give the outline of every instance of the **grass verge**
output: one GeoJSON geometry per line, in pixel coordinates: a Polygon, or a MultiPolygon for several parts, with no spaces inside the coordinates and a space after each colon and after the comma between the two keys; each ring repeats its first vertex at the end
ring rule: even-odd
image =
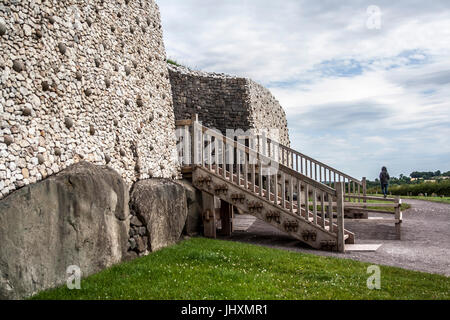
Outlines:
{"type": "Polygon", "coordinates": [[[86,278],[81,281],[81,290],[68,290],[65,286],[39,293],[33,299],[159,299],[165,300],[180,299],[208,300],[213,299],[223,300],[228,299],[266,299],[270,300],[287,299],[420,299],[450,299],[450,278],[443,276],[410,271],[392,267],[381,266],[381,290],[368,290],[366,283],[368,278],[367,269],[369,264],[350,260],[304,254],[240,243],[199,238],[194,238],[136,260],[118,265],[86,278]]]}
{"type": "Polygon", "coordinates": [[[406,199],[412,199],[428,201],[433,202],[450,204],[450,197],[442,197],[444,198],[438,197],[428,197],[410,196],[401,196],[401,198],[406,199]]]}

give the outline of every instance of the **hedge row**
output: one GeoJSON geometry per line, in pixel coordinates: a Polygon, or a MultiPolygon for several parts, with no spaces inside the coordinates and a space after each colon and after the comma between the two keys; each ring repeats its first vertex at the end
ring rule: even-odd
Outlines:
{"type": "MultiPolygon", "coordinates": [[[[450,197],[450,181],[444,181],[437,183],[428,183],[414,184],[398,185],[390,186],[388,191],[394,195],[407,196],[410,194],[413,196],[418,196],[421,194],[431,196],[433,193],[439,196],[443,196],[450,197]]],[[[370,193],[374,193],[376,190],[379,194],[382,188],[378,187],[373,189],[372,188],[367,191],[370,193]]]]}

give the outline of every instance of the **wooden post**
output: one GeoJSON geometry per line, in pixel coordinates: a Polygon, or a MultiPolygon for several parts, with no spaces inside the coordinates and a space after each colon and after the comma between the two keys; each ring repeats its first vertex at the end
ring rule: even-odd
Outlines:
{"type": "Polygon", "coordinates": [[[215,207],[214,196],[208,193],[204,192],[202,192],[203,216],[202,214],[204,229],[204,236],[207,238],[216,238],[216,222],[215,207]]]}
{"type": "Polygon", "coordinates": [[[338,228],[337,237],[337,243],[338,251],[343,253],[345,250],[344,227],[344,201],[345,193],[344,189],[345,187],[345,183],[341,182],[337,183],[336,182],[336,186],[337,198],[336,200],[337,204],[337,224],[338,228]]]}
{"type": "Polygon", "coordinates": [[[395,214],[396,224],[395,223],[396,232],[398,240],[401,240],[401,229],[402,217],[401,206],[402,202],[400,198],[398,196],[395,200],[396,206],[395,210],[395,214]]]}
{"type": "MultiPolygon", "coordinates": [[[[367,203],[367,198],[366,200],[367,194],[367,181],[366,177],[363,177],[362,180],[363,197],[363,202],[364,204],[367,203]]],[[[368,217],[368,212],[367,210],[363,210],[364,216],[365,218],[368,217]]]]}
{"type": "Polygon", "coordinates": [[[233,222],[233,206],[225,201],[221,200],[220,216],[222,228],[220,232],[221,235],[227,236],[231,236],[233,229],[232,220],[233,222]]]}
{"type": "Polygon", "coordinates": [[[192,116],[192,124],[193,122],[192,129],[192,149],[191,154],[193,155],[191,161],[192,159],[192,166],[198,165],[199,163],[199,152],[198,148],[199,146],[198,141],[199,143],[198,136],[198,114],[196,114],[192,116]]]}

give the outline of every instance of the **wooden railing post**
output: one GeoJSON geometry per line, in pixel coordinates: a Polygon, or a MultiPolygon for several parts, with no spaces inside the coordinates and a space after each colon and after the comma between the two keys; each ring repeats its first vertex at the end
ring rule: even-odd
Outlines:
{"type": "Polygon", "coordinates": [[[336,201],[337,203],[337,224],[338,228],[337,237],[337,248],[339,252],[345,252],[345,248],[344,227],[344,201],[345,193],[344,189],[345,185],[343,182],[338,182],[340,183],[336,183],[336,187],[337,197],[336,201]]]}
{"type": "MultiPolygon", "coordinates": [[[[363,197],[363,203],[367,203],[367,198],[366,200],[367,194],[367,181],[366,177],[363,177],[362,180],[363,197]]],[[[364,211],[364,216],[367,217],[368,217],[368,213],[365,209],[364,211]]]]}
{"type": "Polygon", "coordinates": [[[199,130],[198,125],[199,125],[198,120],[198,114],[196,114],[192,116],[192,129],[193,127],[192,136],[192,151],[193,159],[190,159],[194,162],[191,162],[192,166],[198,165],[200,164],[199,151],[199,139],[198,134],[199,130]]]}
{"type": "Polygon", "coordinates": [[[399,241],[400,239],[401,241],[401,229],[402,217],[401,206],[402,202],[400,198],[398,197],[396,197],[395,201],[396,205],[395,209],[395,213],[396,225],[395,223],[396,233],[399,241]]]}

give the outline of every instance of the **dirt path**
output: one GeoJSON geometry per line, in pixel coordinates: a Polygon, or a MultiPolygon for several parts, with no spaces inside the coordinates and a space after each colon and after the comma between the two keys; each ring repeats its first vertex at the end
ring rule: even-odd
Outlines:
{"type": "MultiPolygon", "coordinates": [[[[377,252],[356,252],[343,254],[319,251],[311,249],[299,241],[284,234],[273,227],[259,220],[255,220],[248,229],[235,232],[232,236],[227,238],[231,240],[245,242],[277,248],[326,256],[332,256],[357,260],[377,264],[394,266],[414,270],[450,276],[450,204],[444,204],[408,199],[403,201],[413,206],[403,213],[402,240],[396,240],[395,228],[393,224],[373,223],[356,223],[346,219],[346,229],[356,233],[356,243],[384,244],[377,252]]],[[[393,217],[388,214],[382,214],[377,216],[393,217]]],[[[248,223],[249,217],[245,215],[244,219],[248,223]]]]}

